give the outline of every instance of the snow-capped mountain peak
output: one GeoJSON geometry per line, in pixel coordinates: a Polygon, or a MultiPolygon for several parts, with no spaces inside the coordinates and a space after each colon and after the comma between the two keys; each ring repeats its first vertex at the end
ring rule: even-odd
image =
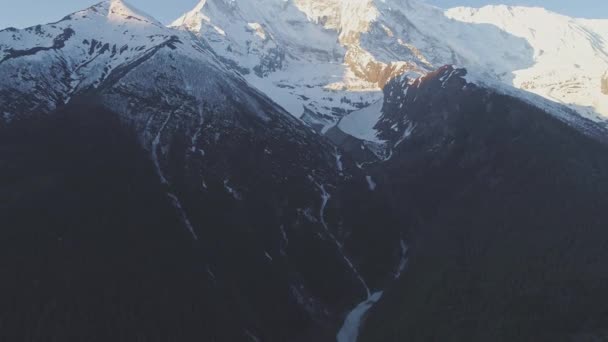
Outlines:
{"type": "Polygon", "coordinates": [[[5,117],[11,117],[13,111],[18,112],[24,100],[19,94],[27,93],[30,89],[41,89],[36,95],[34,111],[38,111],[42,108],[51,111],[63,104],[69,102],[73,95],[86,89],[99,87],[117,68],[133,62],[151,53],[164,46],[175,48],[178,43],[191,54],[195,54],[196,44],[182,44],[187,40],[188,36],[164,26],[151,17],[120,0],[111,0],[102,2],[83,10],[70,14],[58,22],[27,28],[22,30],[10,29],[0,31],[0,65],[6,63],[7,67],[1,68],[0,73],[4,81],[2,92],[8,95],[2,99],[7,101],[6,108],[11,109],[5,117]],[[40,72],[53,67],[52,72],[40,72]]]}
{"type": "Polygon", "coordinates": [[[236,69],[248,80],[295,116],[302,118],[318,129],[336,121],[336,118],[377,100],[381,95],[376,83],[358,78],[344,62],[345,49],[340,43],[339,31],[328,23],[334,21],[337,11],[332,0],[327,5],[320,2],[310,3],[316,9],[321,8],[327,16],[323,18],[316,17],[301,10],[305,5],[303,1],[285,1],[279,0],[245,1],[208,0],[199,2],[195,8],[175,21],[171,26],[192,32],[212,48],[222,60],[236,69]]]}
{"type": "Polygon", "coordinates": [[[74,13],[61,20],[80,20],[90,18],[104,18],[109,22],[121,24],[123,22],[138,23],[143,26],[148,25],[153,25],[159,27],[164,27],[161,23],[149,15],[144,12],[139,10],[122,0],[106,0],[83,10],[74,13]]]}
{"type": "Polygon", "coordinates": [[[608,21],[575,19],[535,7],[489,6],[479,9],[461,7],[444,10],[421,1],[369,0],[346,1],[342,0],[271,0],[255,1],[203,0],[192,10],[174,22],[173,27],[193,32],[222,58],[241,72],[251,82],[294,115],[323,130],[334,124],[344,115],[377,102],[382,96],[380,90],[391,78],[404,73],[412,77],[422,76],[446,64],[469,68],[471,78],[492,85],[522,89],[569,106],[589,118],[601,120],[608,115],[608,105],[599,85],[603,73],[608,67],[608,49],[604,37],[608,36],[608,21]]]}
{"type": "Polygon", "coordinates": [[[321,8],[318,0],[296,0],[296,6],[317,22],[321,22],[326,28],[340,31],[340,41],[344,44],[354,43],[360,34],[369,30],[372,22],[376,21],[380,17],[381,13],[375,4],[374,0],[366,0],[346,1],[340,0],[327,2],[321,8]]]}
{"type": "Polygon", "coordinates": [[[108,11],[108,18],[111,20],[136,20],[142,22],[142,24],[163,25],[152,17],[145,13],[127,4],[122,0],[111,0],[104,4],[109,6],[108,11]]]}
{"type": "MultiPolygon", "coordinates": [[[[512,245],[524,241],[525,262],[509,264],[508,273],[521,265],[521,280],[548,265],[544,256],[533,269],[526,262],[539,256],[537,247],[546,243],[547,227],[557,231],[558,243],[545,245],[547,251],[590,251],[568,265],[576,281],[581,267],[597,267],[585,283],[600,284],[605,264],[589,265],[607,244],[605,235],[608,169],[606,127],[582,118],[563,104],[600,121],[598,113],[608,113],[608,66],[607,21],[578,20],[536,8],[493,6],[480,9],[458,8],[446,11],[417,0],[203,0],[169,27],[120,0],[111,0],[76,12],[55,23],[0,31],[0,143],[2,172],[12,219],[35,218],[7,230],[10,244],[14,236],[32,251],[10,248],[19,282],[8,283],[6,294],[25,284],[18,301],[27,309],[2,315],[25,336],[55,334],[63,327],[89,327],[98,320],[114,337],[117,323],[119,338],[183,340],[186,335],[202,341],[358,341],[375,340],[361,327],[393,304],[369,311],[384,295],[387,303],[404,303],[399,294],[425,295],[430,285],[438,291],[439,304],[461,303],[460,293],[432,284],[452,278],[455,290],[470,293],[470,280],[488,274],[488,260],[508,260],[512,245]],[[77,257],[85,260],[82,274],[131,261],[111,277],[99,271],[98,297],[89,302],[90,282],[66,284],[65,280],[82,278],[68,268],[77,257]],[[35,317],[49,308],[36,302],[47,297],[49,283],[63,314],[41,324],[35,317]],[[489,259],[465,257],[470,270],[465,278],[453,256],[484,255],[486,247],[469,254],[470,247],[495,244],[489,259]],[[125,298],[116,284],[137,269],[150,276],[127,278],[125,298]],[[141,296],[141,284],[153,284],[144,293],[169,295],[152,302],[141,296]],[[65,300],[79,287],[86,291],[75,307],[65,300]],[[57,283],[39,282],[41,265],[46,279],[58,273],[57,283]],[[118,307],[108,306],[98,298],[119,298],[118,307]],[[406,238],[426,243],[412,245],[411,260],[406,238]],[[487,231],[500,221],[500,236],[487,231]],[[581,238],[579,225],[595,235],[581,238]],[[160,320],[174,325],[151,329],[160,320]],[[77,318],[88,310],[102,315],[77,318]],[[452,277],[437,279],[437,268],[452,277]],[[22,277],[24,260],[31,278],[22,277]],[[151,307],[170,314],[159,318],[151,307]],[[415,273],[394,283],[405,271],[415,273]]],[[[577,294],[558,288],[540,292],[539,312],[545,313],[547,294],[555,294],[560,321],[574,322],[563,314],[577,294]]],[[[546,271],[536,282],[520,283],[506,292],[516,301],[533,289],[568,279],[546,271]]],[[[401,311],[391,311],[381,318],[394,325],[389,335],[402,329],[401,311]]],[[[496,274],[489,283],[491,300],[508,274],[496,274]]],[[[446,338],[471,334],[451,331],[458,319],[447,323],[446,338]]],[[[584,298],[572,310],[574,316],[594,301],[584,298]]],[[[474,336],[496,336],[494,323],[474,336]]],[[[582,316],[583,338],[594,321],[582,316]]],[[[426,326],[432,327],[438,311],[431,308],[426,326]]],[[[422,310],[403,311],[412,319],[422,310]]],[[[601,303],[591,311],[602,313],[601,303]]]]}

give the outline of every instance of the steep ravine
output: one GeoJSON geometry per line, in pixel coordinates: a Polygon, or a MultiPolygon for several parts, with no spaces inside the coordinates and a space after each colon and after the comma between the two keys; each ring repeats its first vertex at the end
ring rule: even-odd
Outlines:
{"type": "MultiPolygon", "coordinates": [[[[379,292],[369,293],[366,299],[360,303],[351,311],[347,315],[341,328],[336,336],[337,342],[357,342],[364,323],[367,316],[374,305],[380,301],[383,295],[384,291],[377,291],[379,292]]],[[[407,267],[408,257],[408,248],[403,238],[400,242],[400,258],[395,271],[393,282],[389,282],[389,286],[390,286],[399,279],[407,267]]]]}

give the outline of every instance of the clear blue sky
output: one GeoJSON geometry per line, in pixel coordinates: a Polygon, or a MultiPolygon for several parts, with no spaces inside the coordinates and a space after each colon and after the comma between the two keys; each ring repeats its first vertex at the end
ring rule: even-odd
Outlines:
{"type": "MultiPolygon", "coordinates": [[[[13,27],[23,28],[37,24],[55,21],[70,13],[87,7],[101,0],[0,0],[0,28],[13,27]]],[[[480,0],[427,0],[428,2],[440,7],[447,8],[462,5],[478,7],[488,4],[498,4],[539,6],[571,16],[593,18],[603,18],[608,19],[608,0],[480,0]]],[[[131,4],[167,24],[195,6],[198,0],[126,0],[131,4]]]]}

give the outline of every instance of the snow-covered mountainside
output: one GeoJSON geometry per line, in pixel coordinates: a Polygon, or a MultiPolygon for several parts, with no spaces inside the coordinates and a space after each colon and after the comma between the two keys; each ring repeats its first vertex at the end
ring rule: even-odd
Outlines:
{"type": "Polygon", "coordinates": [[[363,0],[359,1],[279,0],[254,1],[202,0],[197,7],[174,22],[173,26],[194,32],[220,56],[240,69],[250,81],[293,114],[314,125],[329,126],[346,113],[376,102],[381,96],[379,91],[390,78],[403,73],[420,76],[447,64],[466,67],[475,80],[522,89],[569,106],[588,118],[602,121],[608,114],[607,101],[599,86],[602,73],[608,68],[608,48],[604,38],[608,36],[608,20],[580,20],[556,14],[539,8],[490,6],[479,9],[456,8],[445,11],[416,0],[363,0]]]}
{"type": "MultiPolygon", "coordinates": [[[[565,91],[569,96],[557,99],[597,121],[607,87],[603,22],[568,19],[535,9],[492,7],[480,10],[443,10],[412,0],[205,0],[168,28],[120,0],[108,0],[48,25],[0,31],[0,292],[0,340],[40,340],[42,336],[67,341],[355,342],[359,341],[502,341],[495,334],[521,334],[505,341],[557,341],[555,327],[568,328],[557,335],[604,336],[608,213],[608,137],[605,127],[550,99],[565,91]],[[566,76],[577,80],[575,85],[560,84],[561,55],[574,49],[581,53],[579,67],[564,67],[566,76]],[[520,33],[520,27],[536,27],[541,16],[559,33],[557,41],[540,28],[520,33]],[[485,10],[493,23],[483,23],[485,10]],[[535,76],[533,84],[520,81],[535,76]]],[[[563,60],[573,64],[577,56],[565,54],[563,60]]]]}
{"type": "Polygon", "coordinates": [[[175,49],[178,44],[185,55],[211,62],[210,55],[188,40],[187,35],[168,29],[155,20],[120,1],[107,1],[70,15],[58,22],[45,25],[40,25],[22,30],[7,29],[0,32],[0,70],[1,82],[0,98],[4,112],[4,119],[11,120],[15,114],[27,111],[52,110],[69,101],[74,94],[84,91],[91,87],[100,87],[116,69],[144,60],[160,49],[175,49]],[[32,88],[38,91],[32,93],[32,88]]]}
{"type": "MultiPolygon", "coordinates": [[[[175,21],[172,26],[194,32],[224,60],[233,65],[252,83],[293,114],[320,128],[349,112],[373,102],[381,96],[377,85],[357,77],[344,63],[345,49],[338,42],[339,36],[336,30],[326,28],[309,17],[299,2],[276,0],[251,1],[203,0],[194,9],[175,21]]],[[[331,12],[336,8],[319,3],[331,12]]]]}
{"type": "MultiPolygon", "coordinates": [[[[41,106],[51,109],[70,98],[72,93],[99,84],[118,65],[135,60],[164,44],[174,45],[176,41],[186,42],[181,49],[190,49],[189,55],[198,55],[202,46],[210,47],[219,61],[241,75],[295,116],[324,131],[347,114],[373,104],[382,98],[381,89],[388,80],[397,75],[421,76],[449,63],[467,68],[472,79],[495,86],[515,87],[567,105],[591,120],[603,120],[608,113],[607,97],[602,90],[602,76],[608,67],[608,20],[582,20],[559,15],[540,8],[489,6],[478,9],[460,7],[445,11],[417,0],[397,1],[364,0],[360,1],[276,0],[204,0],[170,25],[180,30],[167,29],[153,19],[121,2],[108,2],[74,14],[57,23],[22,30],[6,29],[0,33],[0,63],[11,63],[15,66],[29,60],[36,61],[38,55],[59,52],[56,56],[65,65],[43,79],[34,79],[24,70],[1,75],[6,80],[23,80],[24,87],[38,87],[41,106]],[[114,22],[112,30],[100,32],[98,27],[105,22],[114,22]],[[201,41],[193,41],[187,32],[193,32],[201,41]]],[[[11,105],[17,106],[22,99],[13,89],[11,105]]],[[[9,120],[13,114],[9,109],[2,115],[9,120]]]]}

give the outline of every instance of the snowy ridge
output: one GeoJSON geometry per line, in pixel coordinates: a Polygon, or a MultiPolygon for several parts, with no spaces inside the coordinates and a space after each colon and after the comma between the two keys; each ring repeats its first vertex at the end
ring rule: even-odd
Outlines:
{"type": "MultiPolygon", "coordinates": [[[[479,9],[467,8],[455,8],[445,12],[448,17],[464,22],[479,24],[491,24],[512,35],[525,40],[533,53],[531,66],[524,68],[513,70],[512,85],[520,89],[526,90],[552,100],[569,106],[592,120],[604,120],[608,115],[608,97],[602,94],[601,83],[602,74],[608,69],[608,20],[588,20],[572,18],[551,12],[541,8],[501,6],[487,6],[479,9]]],[[[506,82],[510,80],[500,78],[506,82]]]]}
{"type": "MultiPolygon", "coordinates": [[[[456,65],[467,68],[469,72],[468,81],[520,98],[553,114],[568,122],[580,121],[575,112],[594,121],[605,122],[608,118],[608,87],[608,78],[602,77],[608,68],[608,20],[586,20],[570,18],[539,8],[500,6],[489,6],[479,9],[460,7],[446,11],[414,0],[404,2],[388,1],[367,2],[377,8],[381,14],[371,26],[359,36],[360,48],[373,53],[380,62],[389,63],[400,60],[407,61],[411,67],[403,75],[413,80],[445,64],[456,65]]],[[[355,111],[340,121],[337,128],[354,137],[368,141],[375,141],[376,132],[373,127],[377,123],[378,111],[375,105],[361,111],[355,111]]]]}
{"type": "Polygon", "coordinates": [[[184,33],[166,28],[157,21],[119,0],[103,2],[68,16],[56,23],[41,25],[21,30],[9,29],[0,32],[0,70],[2,93],[7,96],[1,98],[7,103],[0,103],[14,114],[21,112],[16,107],[24,107],[23,100],[16,94],[29,94],[36,103],[35,109],[45,108],[48,112],[68,102],[76,93],[101,86],[115,70],[129,65],[149,56],[160,48],[176,49],[178,44],[183,55],[203,60],[207,63],[214,63],[209,54],[198,47],[196,42],[185,44],[190,38],[184,33]],[[41,90],[30,95],[32,89],[41,90]]]}
{"type": "Polygon", "coordinates": [[[217,55],[245,76],[248,80],[295,116],[303,119],[320,129],[346,113],[356,110],[379,99],[382,95],[376,84],[360,79],[342,62],[346,51],[339,43],[339,34],[337,30],[324,27],[316,18],[301,10],[310,6],[316,10],[320,6],[331,13],[337,10],[333,5],[302,1],[288,2],[280,0],[248,1],[203,0],[192,10],[173,22],[170,26],[192,32],[212,48],[217,55]]]}
{"type": "Polygon", "coordinates": [[[461,7],[444,10],[417,0],[336,0],[252,1],[205,0],[173,23],[174,27],[194,32],[222,58],[246,76],[247,80],[293,114],[324,132],[343,116],[375,103],[383,97],[380,90],[388,80],[404,73],[414,79],[447,64],[466,68],[488,84],[495,83],[527,91],[568,106],[586,117],[596,121],[603,121],[608,114],[607,97],[602,94],[601,77],[608,68],[608,48],[605,40],[608,35],[608,20],[586,20],[570,18],[538,8],[499,6],[489,6],[479,9],[461,7]]]}
{"type": "Polygon", "coordinates": [[[383,101],[380,100],[370,106],[354,112],[342,119],[338,124],[338,128],[342,131],[356,138],[367,141],[379,143],[383,143],[384,142],[377,137],[378,132],[374,128],[380,118],[381,118],[382,114],[383,101]]]}
{"type": "MultiPolygon", "coordinates": [[[[318,236],[337,252],[339,265],[350,275],[338,290],[365,290],[366,299],[352,296],[352,307],[334,307],[336,313],[353,307],[337,336],[338,342],[355,342],[367,313],[383,296],[373,288],[378,282],[349,250],[348,226],[332,212],[344,202],[341,182],[357,175],[365,195],[382,195],[387,183],[381,174],[356,169],[351,160],[340,153],[347,150],[331,145],[294,117],[302,119],[323,134],[333,127],[345,132],[347,143],[387,161],[426,128],[408,117],[408,107],[424,103],[418,96],[422,81],[430,75],[438,76],[431,91],[455,93],[468,89],[462,72],[444,64],[467,67],[467,80],[500,93],[512,95],[541,108],[585,131],[577,112],[600,122],[608,115],[608,21],[573,19],[536,8],[491,6],[480,9],[458,8],[445,11],[416,0],[204,0],[168,27],[119,0],[110,0],[72,14],[59,22],[21,30],[9,29],[0,32],[0,125],[17,117],[52,112],[57,108],[91,95],[132,129],[147,152],[179,220],[197,244],[205,243],[204,234],[197,235],[201,219],[193,199],[225,202],[230,214],[237,210],[245,214],[252,202],[262,197],[243,173],[256,175],[273,192],[271,204],[287,214],[275,225],[275,245],[266,242],[255,252],[273,272],[299,253],[290,253],[292,248],[299,248],[299,234],[316,230],[294,230],[291,223],[319,230],[318,236]],[[318,174],[308,195],[301,190],[307,173],[318,174]],[[188,171],[188,183],[181,184],[175,162],[188,171]],[[333,233],[334,223],[345,235],[333,233]],[[308,209],[301,212],[292,203],[308,209]],[[194,197],[189,191],[201,190],[194,197]]],[[[295,301],[312,315],[330,315],[298,278],[284,282],[295,301]]],[[[386,278],[399,279],[407,271],[408,247],[402,236],[394,237],[396,264],[387,271],[386,278]]],[[[350,218],[364,218],[364,211],[344,209],[350,218]]],[[[246,331],[251,341],[265,335],[246,331]]],[[[223,269],[214,265],[220,283],[223,269]]],[[[215,275],[207,265],[206,270],[215,283],[215,275]]],[[[387,257],[375,265],[390,265],[387,257]]]]}
{"type": "Polygon", "coordinates": [[[366,300],[356,306],[347,316],[342,327],[337,334],[337,342],[357,342],[362,324],[366,315],[371,308],[382,298],[383,292],[376,292],[368,297],[366,300]]]}

